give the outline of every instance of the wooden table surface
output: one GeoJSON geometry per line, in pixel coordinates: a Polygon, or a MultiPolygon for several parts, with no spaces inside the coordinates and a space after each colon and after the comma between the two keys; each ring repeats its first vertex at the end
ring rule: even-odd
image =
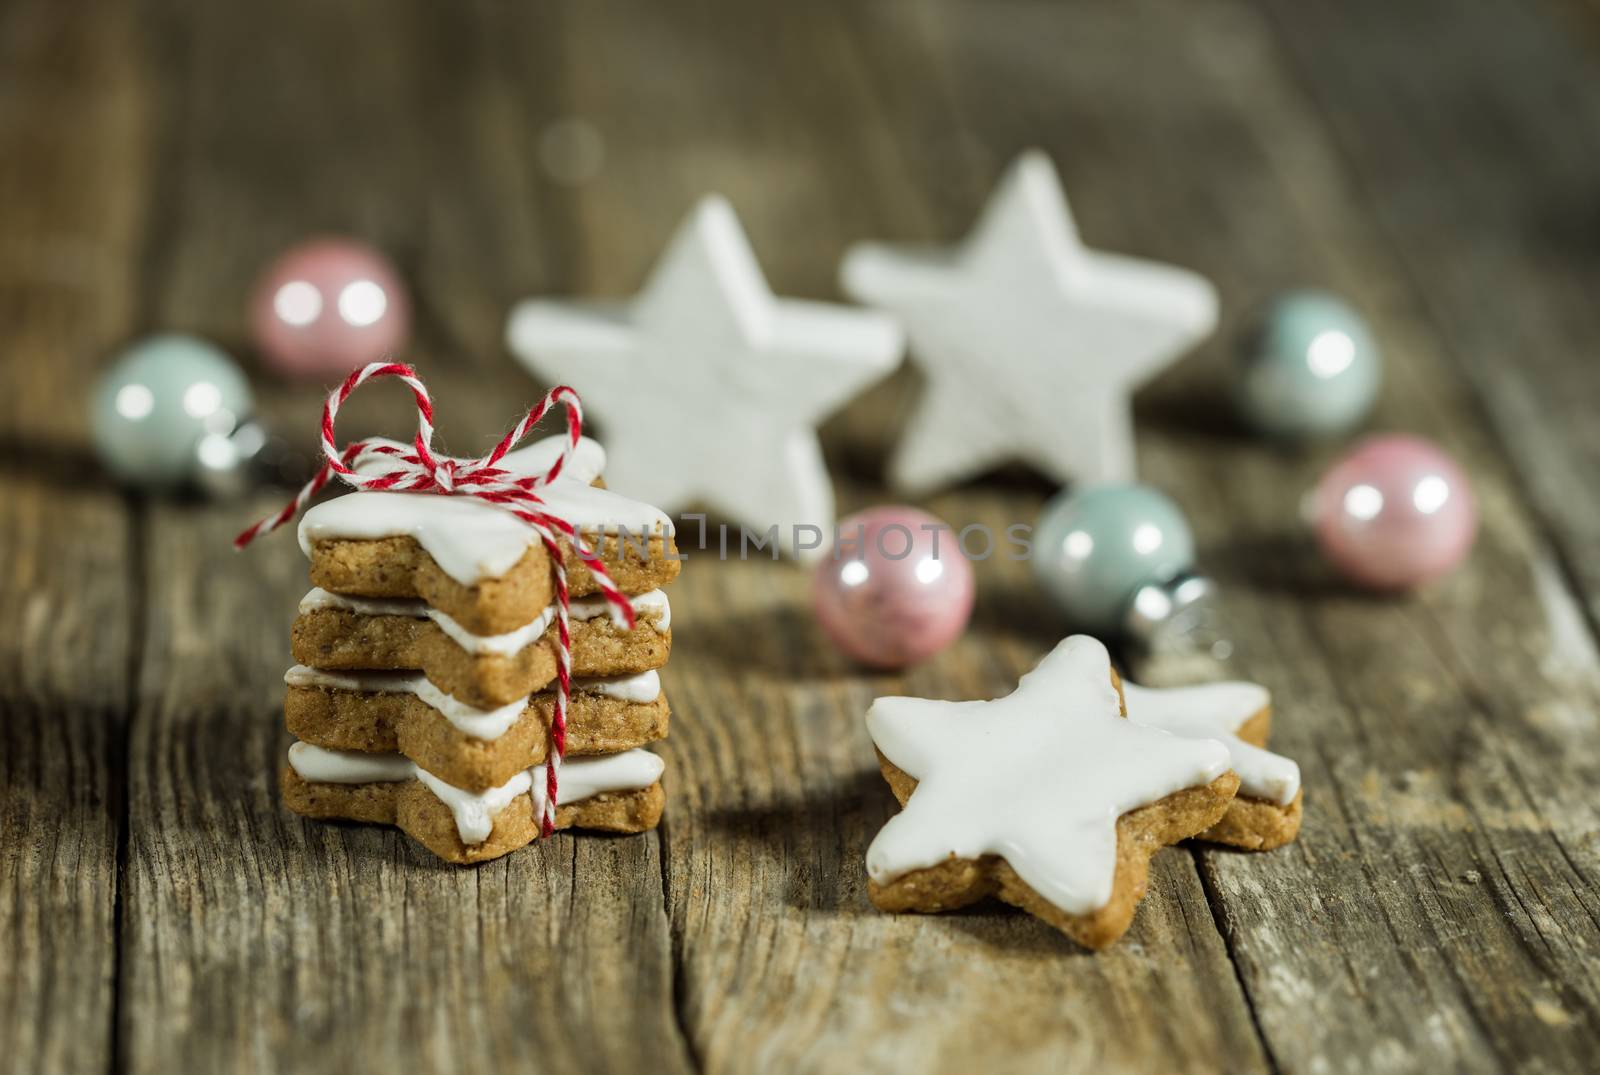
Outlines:
{"type": "MultiPolygon", "coordinates": [[[[1600,14],[1571,1],[1135,0],[1118,4],[456,2],[107,3],[13,0],[0,7],[0,915],[0,1070],[49,1071],[645,1070],[1594,1071],[1600,1061],[1600,489],[1600,14]],[[963,233],[1004,165],[1030,144],[1054,155],[1090,243],[1203,270],[1223,294],[1223,332],[1138,399],[1140,468],[1188,509],[1238,644],[1232,670],[1276,692],[1276,741],[1305,771],[1306,823],[1298,843],[1266,856],[1189,846],[1162,852],[1132,932],[1111,951],[1086,955],[1034,919],[994,907],[942,917],[881,915],[864,898],[863,847],[893,809],[860,719],[876,694],[979,698],[1003,692],[1063,631],[1019,563],[985,562],[973,628],[951,651],[904,675],[863,674],[827,647],[810,617],[800,568],[692,556],[677,587],[667,821],[640,838],[558,837],[478,869],[447,868],[392,830],[306,823],[279,806],[282,674],[305,565],[289,536],[236,557],[226,539],[281,493],[227,505],[178,504],[119,491],[87,453],[85,387],[122,341],[158,329],[200,332],[248,356],[243,309],[252,277],[271,255],[310,232],[354,232],[393,253],[418,296],[414,358],[437,392],[451,449],[478,452],[540,388],[511,364],[500,339],[510,304],[527,294],[629,294],[695,197],[719,189],[737,205],[775,290],[831,298],[840,252],[858,238],[948,241],[963,233]],[[1296,536],[1296,501],[1336,449],[1280,450],[1238,433],[1224,405],[1229,340],[1243,310],[1298,282],[1332,287],[1370,314],[1389,364],[1374,428],[1413,430],[1442,441],[1472,472],[1485,518],[1470,565],[1412,600],[1366,599],[1332,582],[1296,536]],[[604,161],[587,177],[569,167],[575,122],[599,135],[604,161]]],[[[918,381],[906,370],[831,421],[824,441],[845,509],[888,499],[880,474],[918,381]]],[[[951,523],[1029,521],[1051,489],[1009,471],[926,503],[951,523]]],[[[266,415],[309,445],[319,392],[256,378],[266,415]]],[[[398,431],[399,394],[362,401],[352,432],[398,431]]]]}

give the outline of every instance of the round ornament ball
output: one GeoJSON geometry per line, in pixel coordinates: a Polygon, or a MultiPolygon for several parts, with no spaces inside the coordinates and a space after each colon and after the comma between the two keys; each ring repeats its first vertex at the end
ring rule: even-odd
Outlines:
{"type": "Polygon", "coordinates": [[[1382,367],[1381,353],[1364,319],[1344,301],[1324,291],[1303,290],[1285,293],[1272,301],[1258,316],[1240,351],[1236,390],[1238,406],[1247,423],[1263,433],[1290,439],[1343,433],[1357,426],[1370,412],[1380,386],[1382,367]]]}
{"type": "Polygon", "coordinates": [[[1152,595],[1176,580],[1188,578],[1195,557],[1193,537],[1183,513],[1171,499],[1147,485],[1095,485],[1079,491],[1063,491],[1044,506],[1033,534],[1033,568],[1038,581],[1079,629],[1108,636],[1129,631],[1135,596],[1153,586],[1152,595]]]}
{"type": "Polygon", "coordinates": [[[406,291],[390,262],[371,247],[351,240],[332,238],[309,241],[291,248],[270,265],[257,283],[250,312],[254,339],[266,363],[279,374],[310,379],[340,377],[369,362],[386,358],[403,348],[409,331],[410,305],[406,291]]]}
{"type": "Polygon", "coordinates": [[[247,381],[235,363],[219,349],[202,340],[182,335],[159,335],[139,341],[121,353],[99,379],[90,394],[90,427],[94,446],[105,467],[122,482],[150,489],[167,489],[191,482],[203,466],[202,444],[232,435],[253,409],[253,397],[247,381]]]}
{"type": "Polygon", "coordinates": [[[1384,435],[1364,439],[1332,466],[1314,490],[1310,507],[1317,543],[1332,565],[1350,581],[1373,590],[1398,592],[1446,575],[1463,561],[1475,540],[1478,523],[1477,505],[1466,475],[1449,455],[1427,439],[1410,435],[1384,435]]]}
{"type": "Polygon", "coordinates": [[[879,507],[853,515],[838,524],[838,542],[831,556],[819,564],[812,579],[813,609],[823,630],[842,651],[862,663],[882,668],[902,668],[934,656],[962,635],[971,615],[975,590],[972,566],[960,550],[956,534],[937,517],[911,507],[879,507]]]}

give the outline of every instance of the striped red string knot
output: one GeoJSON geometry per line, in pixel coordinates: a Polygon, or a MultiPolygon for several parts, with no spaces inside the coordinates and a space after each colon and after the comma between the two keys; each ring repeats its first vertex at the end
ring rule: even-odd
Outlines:
{"type": "Polygon", "coordinates": [[[562,474],[582,435],[581,397],[570,386],[553,387],[484,457],[460,458],[436,455],[431,448],[434,412],[430,393],[411,366],[399,363],[372,363],[352,372],[324,403],[320,437],[323,462],[314,476],[285,507],[243,530],[233,541],[237,549],[289,522],[335,477],[357,490],[429,493],[472,497],[508,512],[528,524],[549,553],[557,599],[558,683],[541,832],[546,837],[554,831],[559,769],[564,756],[571,681],[570,597],[567,586],[564,541],[588,567],[611,606],[613,618],[630,630],[636,621],[630,600],[615,585],[603,563],[570,522],[551,511],[538,492],[562,474]],[[336,436],[336,418],[341,407],[363,383],[388,377],[397,378],[409,387],[417,405],[418,427],[409,453],[391,445],[358,440],[340,449],[336,436]],[[498,466],[506,454],[531,433],[548,411],[558,403],[564,408],[567,428],[560,454],[542,474],[521,475],[498,466]]]}

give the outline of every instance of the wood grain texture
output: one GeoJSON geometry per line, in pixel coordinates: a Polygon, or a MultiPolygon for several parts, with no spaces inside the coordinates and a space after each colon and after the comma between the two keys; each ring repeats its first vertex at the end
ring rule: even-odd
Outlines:
{"type": "MultiPolygon", "coordinates": [[[[0,532],[0,808],[0,1070],[1016,1070],[1587,1071],[1600,1047],[1600,716],[1593,499],[1591,312],[1592,15],[1547,5],[1302,8],[1269,0],[751,5],[616,2],[211,5],[145,0],[131,8],[21,3],[0,10],[0,436],[10,450],[0,532]],[[1088,242],[1206,271],[1223,292],[1224,332],[1138,399],[1141,471],[1188,509],[1238,646],[1231,670],[1274,688],[1274,740],[1305,769],[1307,822],[1298,843],[1265,856],[1194,847],[1161,852],[1132,932],[1093,957],[1032,918],[994,906],[946,916],[885,916],[865,900],[864,847],[893,810],[860,718],[877,694],[978,698],[1003,693],[1066,629],[1040,600],[1025,563],[985,560],[972,630],[943,656],[903,675],[865,673],[834,653],[811,619],[803,570],[694,552],[675,588],[667,819],[660,833],[624,839],[564,836],[475,870],[446,869],[392,830],[304,822],[276,801],[287,630],[305,567],[288,534],[237,557],[226,540],[276,493],[234,505],[141,504],[85,477],[82,383],[113,343],[135,329],[193,329],[249,355],[243,304],[261,263],[311,231],[353,232],[392,252],[417,293],[416,359],[438,398],[446,446],[480,451],[538,388],[509,363],[499,340],[509,304],[528,294],[628,295],[697,196],[715,189],[731,197],[776,291],[832,299],[837,258],[857,238],[947,241],[962,235],[1011,156],[1038,143],[1057,160],[1088,242]],[[1248,306],[1291,282],[1330,285],[1370,314],[1390,364],[1374,427],[1413,429],[1441,440],[1474,475],[1485,528],[1468,568],[1412,600],[1363,599],[1330,578],[1292,527],[1298,499],[1336,448],[1273,449],[1239,433],[1223,403],[1230,337],[1248,306]]],[[[908,370],[869,392],[825,429],[843,511],[886,500],[881,467],[919,382],[908,370]]],[[[1010,469],[926,503],[952,524],[1030,521],[1051,489],[1010,469]]],[[[310,443],[320,390],[257,379],[267,418],[310,443]]],[[[380,389],[345,409],[341,434],[407,433],[403,396],[380,389]]],[[[1153,683],[1196,674],[1190,664],[1141,661],[1133,670],[1153,683]]]]}
{"type": "Polygon", "coordinates": [[[123,808],[122,744],[137,590],[130,567],[133,527],[121,496],[95,474],[87,449],[81,381],[126,328],[143,147],[137,81],[117,49],[128,26],[115,10],[69,14],[48,3],[25,3],[0,9],[0,388],[0,625],[0,947],[0,1069],[37,1072],[93,1071],[110,1065],[113,1047],[118,842],[123,808]],[[108,172],[126,176],[116,188],[97,181],[108,172]]]}
{"type": "MultiPolygon", "coordinates": [[[[996,908],[947,917],[885,916],[867,903],[862,863],[866,845],[894,808],[861,723],[867,704],[882,692],[965,698],[1002,694],[1054,640],[1047,620],[991,604],[978,628],[946,656],[904,677],[864,676],[834,653],[810,619],[806,573],[788,564],[718,562],[712,550],[691,559],[674,596],[675,657],[665,674],[677,717],[666,751],[674,775],[667,821],[669,897],[680,962],[683,1014],[698,1057],[708,1070],[967,1070],[984,1067],[1143,1070],[1156,1066],[1264,1068],[1265,1062],[1192,862],[1182,851],[1157,856],[1151,894],[1125,944],[1091,960],[1040,921],[996,908]]],[[[589,3],[573,7],[574,37],[607,42],[613,63],[575,74],[572,107],[619,142],[605,174],[579,192],[584,247],[599,252],[591,290],[622,295],[635,289],[670,229],[704,191],[722,191],[739,210],[772,286],[784,294],[833,296],[833,269],[846,244],[901,212],[932,216],[920,179],[937,171],[893,162],[906,146],[880,96],[906,68],[872,72],[852,13],[826,5],[772,9],[720,3],[690,19],[678,11],[589,3]],[[887,172],[868,183],[858,153],[887,163],[887,172]],[[653,109],[652,96],[674,78],[671,110],[653,109]],[[641,218],[649,227],[621,228],[618,218],[641,218]]],[[[874,462],[888,445],[905,382],[873,395],[840,433],[855,464],[873,471],[842,489],[847,499],[879,499],[874,462]]],[[[981,519],[997,531],[1038,508],[1032,490],[995,497],[970,489],[935,506],[958,525],[981,519]]],[[[923,119],[944,120],[934,57],[919,42],[885,31],[876,42],[927,62],[923,119]]],[[[1023,599],[1031,588],[1025,565],[996,559],[983,565],[979,592],[1023,599]]]]}
{"type": "MultiPolygon", "coordinates": [[[[267,538],[239,557],[228,538],[281,494],[261,495],[246,505],[153,509],[147,543],[146,699],[132,720],[129,775],[130,831],[122,1008],[129,1070],[684,1070],[689,1062],[675,1023],[658,837],[557,839],[474,870],[445,866],[392,830],[310,823],[283,811],[275,787],[286,744],[280,709],[294,603],[306,587],[305,564],[289,532],[267,538]]],[[[444,18],[432,4],[375,6],[358,17],[313,3],[203,13],[186,5],[155,10],[157,65],[168,71],[159,200],[173,228],[153,254],[148,303],[163,321],[237,339],[243,294],[261,261],[316,226],[365,235],[395,253],[421,293],[416,357],[435,392],[443,436],[460,451],[483,450],[534,387],[498,357],[499,314],[508,263],[541,272],[535,237],[499,232],[520,148],[515,117],[485,128],[478,111],[504,94],[493,20],[444,18]]],[[[372,392],[357,399],[340,433],[403,432],[414,420],[401,393],[372,392]]],[[[321,392],[262,384],[268,414],[310,437],[321,392]]],[[[522,39],[537,49],[544,28],[525,25],[522,39]]]]}
{"type": "MultiPolygon", "coordinates": [[[[687,1023],[706,1069],[891,1070],[1072,1070],[1092,1066],[1135,1072],[1161,1062],[1188,1069],[1264,1069],[1264,1062],[1191,861],[1182,850],[1162,851],[1153,862],[1152,887],[1129,934],[1115,947],[1092,957],[1029,915],[991,906],[945,916],[884,915],[867,903],[862,863],[866,845],[895,808],[875,765],[861,717],[873,697],[890,692],[957,699],[1003,694],[1039,655],[1042,634],[1009,635],[1014,611],[994,602],[980,610],[985,625],[927,668],[901,676],[864,676],[833,654],[803,609],[806,579],[762,564],[718,564],[696,571],[690,561],[675,614],[675,662],[667,671],[679,719],[665,752],[677,778],[667,822],[670,903],[680,947],[687,1023]]],[[[987,593],[1016,595],[1028,588],[1019,564],[980,573],[987,593]]]]}
{"type": "Polygon", "coordinates": [[[1600,390],[1592,343],[1600,333],[1600,309],[1592,299],[1600,282],[1600,225],[1591,191],[1600,175],[1600,80],[1595,79],[1599,22],[1591,5],[1493,1],[1461,7],[1436,2],[1408,5],[1403,12],[1380,2],[1341,6],[1337,15],[1292,4],[1263,3],[1294,75],[1339,152],[1334,165],[1347,171],[1361,210],[1389,240],[1448,360],[1475,386],[1481,407],[1516,467],[1539,519],[1552,533],[1561,563],[1581,587],[1590,623],[1600,622],[1600,502],[1592,493],[1600,459],[1600,428],[1592,418],[1600,390]]]}
{"type": "Polygon", "coordinates": [[[128,585],[128,521],[117,498],[101,491],[61,496],[49,478],[7,470],[6,509],[0,513],[0,615],[9,626],[0,668],[6,686],[0,700],[0,949],[6,953],[4,974],[0,976],[0,1064],[22,1071],[92,1070],[106,1066],[111,1055],[116,941],[117,844],[123,801],[121,746],[133,598],[128,585]],[[100,654],[97,673],[85,675],[82,653],[100,654]],[[86,530],[104,535],[104,547],[73,539],[86,530]],[[91,597],[80,596],[85,577],[100,578],[91,597]]]}

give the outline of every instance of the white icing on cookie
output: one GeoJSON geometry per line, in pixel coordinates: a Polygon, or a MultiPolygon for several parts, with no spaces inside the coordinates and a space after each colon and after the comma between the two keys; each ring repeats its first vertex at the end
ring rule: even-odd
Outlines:
{"type": "Polygon", "coordinates": [[[1181,738],[1122,719],[1105,646],[1085,635],[1066,638],[1006,698],[979,702],[950,702],[898,697],[878,698],[867,712],[868,732],[885,757],[920,782],[901,813],[892,818],[867,849],[867,867],[872,880],[885,884],[909,872],[949,861],[999,855],[1040,896],[1069,914],[1085,914],[1107,905],[1112,895],[1117,849],[1116,822],[1121,815],[1184,789],[1208,784],[1229,770],[1229,751],[1220,742],[1181,738]]]}
{"type": "MultiPolygon", "coordinates": [[[[671,610],[668,597],[663,590],[658,589],[630,597],[637,618],[651,624],[658,633],[665,633],[671,629],[671,610]]],[[[572,616],[581,619],[597,618],[609,614],[609,605],[603,595],[594,595],[589,597],[574,599],[570,602],[572,616]],[[579,611],[579,604],[583,602],[583,610],[579,611]]]]}
{"type": "MultiPolygon", "coordinates": [[[[469,653],[513,656],[544,635],[556,617],[556,605],[547,606],[533,622],[511,632],[490,636],[473,634],[447,614],[418,599],[382,599],[355,597],[333,593],[319,587],[311,590],[301,600],[298,611],[306,613],[320,609],[336,609],[364,615],[384,615],[431,619],[457,644],[469,653]]],[[[664,634],[671,626],[670,605],[664,591],[654,590],[630,598],[640,625],[648,625],[664,634]]],[[[603,594],[570,599],[569,614],[573,620],[597,619],[610,615],[610,605],[603,594]]]]}
{"type": "Polygon", "coordinates": [[[553,622],[556,608],[550,605],[531,623],[510,632],[497,635],[478,635],[471,633],[449,615],[419,599],[386,599],[355,597],[333,593],[317,586],[308,592],[300,601],[299,612],[306,613],[321,609],[334,609],[375,616],[381,615],[431,619],[459,646],[473,655],[487,654],[513,656],[543,636],[553,622]]]}
{"type": "MultiPolygon", "coordinates": [[[[566,758],[562,763],[559,773],[558,801],[562,804],[576,803],[609,792],[637,790],[654,784],[662,774],[665,765],[660,757],[642,748],[610,755],[566,758]]],[[[535,817],[542,817],[545,811],[546,768],[542,765],[531,770],[535,817]]]]}
{"type": "Polygon", "coordinates": [[[307,781],[328,783],[353,784],[397,782],[410,779],[415,775],[416,765],[402,754],[386,753],[369,753],[328,749],[296,741],[289,747],[288,762],[295,772],[307,781]]]}
{"type": "Polygon", "coordinates": [[[533,784],[532,771],[520,771],[504,784],[481,792],[472,792],[450,785],[418,766],[414,775],[439,799],[452,811],[460,840],[467,845],[482,843],[491,835],[495,816],[520,795],[529,793],[533,784]]]}
{"type": "MultiPolygon", "coordinates": [[[[396,536],[414,537],[448,576],[467,586],[506,574],[538,539],[533,529],[507,511],[465,495],[357,491],[317,504],[305,513],[299,524],[299,543],[308,557],[315,542],[335,539],[368,540],[396,536]]],[[[671,518],[652,506],[588,484],[595,474],[595,451],[580,452],[584,463],[539,491],[549,510],[585,534],[623,534],[627,540],[642,541],[650,534],[673,534],[671,518]]],[[[546,467],[559,450],[546,447],[551,437],[506,456],[520,467],[544,459],[546,467]]],[[[383,456],[366,452],[358,462],[364,472],[379,472],[385,468],[383,456]]]]}
{"type": "MultiPolygon", "coordinates": [[[[466,587],[507,574],[538,539],[532,528],[507,511],[466,496],[386,492],[353,492],[311,507],[299,523],[299,542],[308,557],[315,542],[337,539],[366,540],[409,535],[421,545],[447,575],[466,587]]],[[[635,543],[654,533],[672,534],[672,521],[657,509],[607,490],[560,478],[540,493],[549,510],[585,533],[625,533],[635,543]]]]}
{"type": "Polygon", "coordinates": [[[1221,741],[1231,750],[1232,767],[1241,779],[1239,794],[1284,805],[1293,802],[1301,783],[1299,767],[1293,760],[1244,742],[1235,734],[1246,721],[1270,705],[1270,694],[1264,687],[1248,682],[1222,682],[1175,689],[1147,689],[1125,680],[1123,686],[1129,720],[1188,738],[1207,738],[1221,741]]]}
{"type": "Polygon", "coordinates": [[[655,701],[661,695],[661,686],[658,672],[653,669],[638,674],[607,677],[578,677],[573,680],[573,691],[578,692],[587,692],[631,703],[644,704],[655,701]]]}
{"type": "MultiPolygon", "coordinates": [[[[545,776],[543,765],[519,772],[501,786],[475,793],[447,784],[400,754],[376,754],[328,749],[297,741],[289,747],[288,758],[291,768],[306,781],[345,784],[387,783],[418,779],[452,811],[460,838],[466,844],[483,843],[492,831],[494,817],[521,794],[533,795],[536,818],[543,815],[545,776]]],[[[656,783],[665,768],[662,759],[646,750],[637,749],[612,755],[567,758],[561,766],[559,800],[562,804],[576,803],[607,792],[639,790],[656,783]]]]}
{"type": "Polygon", "coordinates": [[[440,690],[423,674],[405,671],[332,672],[296,664],[285,673],[285,683],[291,686],[324,688],[360,692],[412,694],[434,709],[465,735],[481,740],[494,741],[506,733],[520,718],[529,703],[527,698],[489,710],[469,706],[440,690]]]}
{"type": "MultiPolygon", "coordinates": [[[[520,718],[531,699],[527,698],[490,710],[470,706],[441,691],[422,674],[408,671],[382,671],[336,672],[295,665],[285,673],[285,683],[291,686],[377,693],[410,693],[437,711],[464,735],[492,742],[506,733],[520,718]]],[[[653,670],[633,675],[609,677],[575,677],[572,682],[574,692],[586,692],[634,703],[652,703],[661,693],[659,675],[653,670]]]]}

